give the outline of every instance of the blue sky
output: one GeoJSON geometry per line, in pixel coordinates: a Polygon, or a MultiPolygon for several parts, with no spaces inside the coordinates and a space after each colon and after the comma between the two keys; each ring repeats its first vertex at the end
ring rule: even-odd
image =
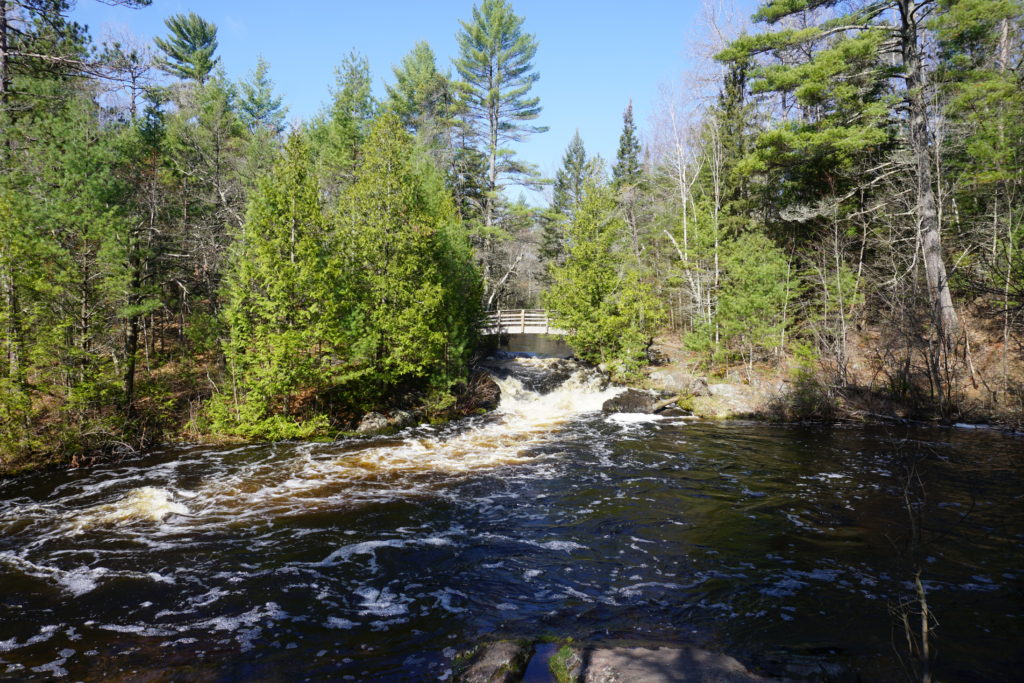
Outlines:
{"type": "MultiPolygon", "coordinates": [[[[224,0],[220,1],[154,0],[152,7],[135,10],[109,6],[93,0],[80,0],[71,17],[87,25],[97,41],[109,29],[129,32],[145,40],[168,33],[163,22],[171,14],[193,11],[218,26],[219,54],[230,78],[238,79],[251,70],[260,54],[270,63],[270,73],[293,118],[308,119],[328,100],[335,67],[353,47],[369,59],[378,95],[384,93],[383,82],[392,80],[392,69],[419,39],[430,42],[443,69],[457,52],[455,37],[460,21],[470,19],[473,2],[393,0],[389,2],[224,0]]],[[[634,0],[627,2],[604,0],[512,0],[515,11],[526,19],[524,28],[540,42],[535,64],[542,77],[533,90],[541,99],[543,114],[535,123],[551,128],[517,148],[521,158],[536,164],[551,178],[573,133],[578,128],[589,151],[614,161],[623,110],[632,97],[637,123],[643,129],[659,100],[659,85],[675,81],[688,64],[689,42],[698,39],[699,0],[634,0]]],[[[753,5],[752,1],[740,0],[739,5],[753,5]]]]}

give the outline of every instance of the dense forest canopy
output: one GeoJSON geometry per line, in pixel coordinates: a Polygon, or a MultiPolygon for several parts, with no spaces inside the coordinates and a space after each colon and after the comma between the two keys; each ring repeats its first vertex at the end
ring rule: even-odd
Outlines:
{"type": "MultiPolygon", "coordinates": [[[[64,457],[98,447],[133,446],[180,434],[280,439],[337,433],[368,409],[415,404],[438,413],[451,405],[477,348],[481,312],[497,308],[550,307],[582,359],[605,363],[622,378],[639,375],[655,337],[686,347],[694,370],[754,378],[759,368],[795,366],[802,389],[801,413],[828,417],[852,389],[923,406],[946,418],[971,412],[1015,420],[1024,410],[1021,363],[1024,334],[1024,4],[1019,0],[773,0],[732,31],[705,27],[712,45],[699,67],[702,85],[665,104],[648,126],[625,100],[616,158],[593,156],[578,133],[568,142],[561,166],[549,180],[517,152],[517,143],[545,132],[535,56],[553,36],[536,35],[508,0],[480,0],[455,27],[459,55],[447,65],[422,41],[387,72],[383,97],[374,97],[372,65],[357,50],[340,57],[330,101],[315,118],[288,126],[286,103],[275,92],[272,65],[255,57],[250,75],[234,82],[220,65],[218,27],[193,11],[169,17],[165,34],[148,45],[128,38],[97,43],[72,19],[67,0],[0,0],[0,405],[0,449],[6,467],[39,453],[64,457]],[[517,198],[522,188],[546,188],[552,201],[539,207],[517,198]]],[[[144,13],[149,1],[122,1],[144,13]]]]}

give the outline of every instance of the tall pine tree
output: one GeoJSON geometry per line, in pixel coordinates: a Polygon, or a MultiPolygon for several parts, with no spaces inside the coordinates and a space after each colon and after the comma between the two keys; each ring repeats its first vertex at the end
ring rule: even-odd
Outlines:
{"type": "Polygon", "coordinates": [[[527,123],[540,116],[539,97],[528,95],[539,76],[532,65],[538,45],[534,36],[521,30],[525,19],[516,15],[507,0],[483,0],[479,6],[474,6],[471,21],[462,23],[457,36],[460,53],[454,62],[461,81],[465,118],[473,137],[474,148],[486,159],[486,178],[483,190],[481,217],[483,222],[481,245],[485,284],[488,289],[496,284],[494,270],[495,245],[501,220],[502,191],[510,183],[532,183],[536,177],[535,170],[515,157],[509,145],[547,129],[527,123]]]}

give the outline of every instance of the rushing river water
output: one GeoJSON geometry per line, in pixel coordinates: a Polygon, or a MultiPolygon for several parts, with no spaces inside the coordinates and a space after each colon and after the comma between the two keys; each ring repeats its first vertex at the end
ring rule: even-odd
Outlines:
{"type": "Polygon", "coordinates": [[[933,644],[939,680],[1013,680],[1022,671],[1022,550],[1024,546],[1024,439],[983,430],[785,426],[745,423],[703,423],[679,417],[604,415],[597,411],[610,392],[580,374],[544,397],[525,390],[514,377],[503,381],[503,403],[497,413],[440,428],[419,427],[391,437],[328,443],[285,443],[228,448],[174,446],[119,465],[19,477],[0,484],[0,675],[7,679],[132,680],[137,672],[162,672],[175,680],[442,680],[450,677],[456,653],[479,641],[503,636],[645,643],[686,643],[724,651],[769,674],[794,661],[871,680],[904,680],[905,637],[895,612],[913,597],[917,565],[937,622],[933,644]]]}

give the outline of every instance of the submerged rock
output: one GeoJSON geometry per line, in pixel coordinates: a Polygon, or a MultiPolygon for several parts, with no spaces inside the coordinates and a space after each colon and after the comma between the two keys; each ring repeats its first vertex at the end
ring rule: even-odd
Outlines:
{"type": "Polygon", "coordinates": [[[657,395],[641,390],[631,388],[604,402],[601,410],[606,413],[651,413],[655,411],[658,400],[657,395]]]}
{"type": "Polygon", "coordinates": [[[505,640],[494,642],[483,646],[474,658],[468,669],[457,679],[463,683],[512,683],[520,680],[528,662],[532,648],[529,644],[515,641],[505,640]]]}

